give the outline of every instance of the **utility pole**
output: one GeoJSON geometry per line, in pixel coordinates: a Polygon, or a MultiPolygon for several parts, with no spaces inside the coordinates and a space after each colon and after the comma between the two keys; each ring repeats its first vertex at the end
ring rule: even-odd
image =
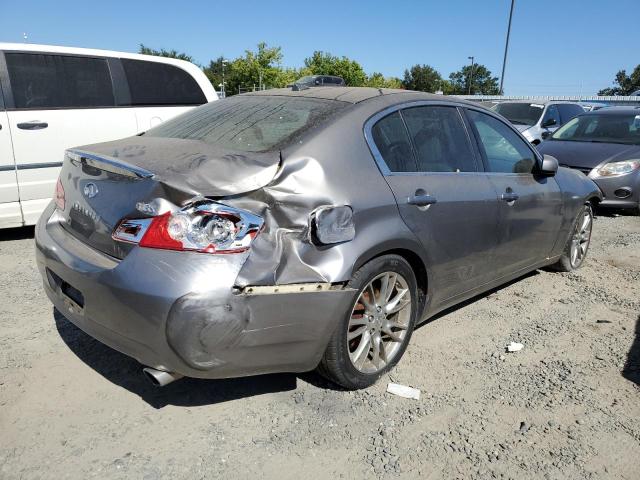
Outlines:
{"type": "Polygon", "coordinates": [[[467,58],[471,60],[471,68],[469,77],[468,94],[471,95],[472,89],[473,74],[474,66],[474,56],[470,56],[467,58]]]}
{"type": "Polygon", "coordinates": [[[226,98],[226,92],[225,75],[225,71],[226,61],[223,57],[221,62],[222,70],[222,98],[226,98]]]}
{"type": "Polygon", "coordinates": [[[505,47],[501,77],[500,81],[500,85],[499,94],[502,95],[504,94],[503,86],[506,66],[508,50],[510,35],[512,20],[512,16],[514,8],[515,0],[511,0],[511,4],[508,25],[505,47]]]}

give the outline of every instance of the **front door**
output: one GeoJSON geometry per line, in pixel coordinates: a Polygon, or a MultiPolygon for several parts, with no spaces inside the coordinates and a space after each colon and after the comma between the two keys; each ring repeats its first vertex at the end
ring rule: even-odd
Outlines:
{"type": "Polygon", "coordinates": [[[498,246],[495,253],[495,269],[502,275],[510,274],[539,263],[548,257],[555,243],[562,219],[562,201],[560,188],[554,178],[536,174],[537,166],[537,159],[532,147],[517,134],[511,127],[495,117],[474,109],[468,109],[467,114],[478,142],[488,176],[495,190],[495,195],[499,202],[498,246]]]}
{"type": "Polygon", "coordinates": [[[433,306],[445,303],[449,299],[475,288],[491,279],[491,258],[496,244],[497,204],[493,187],[486,175],[479,171],[467,131],[458,108],[450,106],[412,106],[392,113],[377,121],[372,128],[371,135],[376,148],[374,154],[395,196],[402,218],[423,244],[429,263],[429,292],[433,306]]]}
{"type": "Polygon", "coordinates": [[[19,194],[17,185],[16,172],[12,145],[8,119],[7,114],[2,108],[2,100],[0,97],[0,228],[17,227],[22,225],[22,216],[19,201],[19,194]]]}

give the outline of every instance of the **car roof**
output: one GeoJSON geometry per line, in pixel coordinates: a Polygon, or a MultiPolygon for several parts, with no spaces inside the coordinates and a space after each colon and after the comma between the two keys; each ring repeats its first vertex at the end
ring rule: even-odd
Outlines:
{"type": "Polygon", "coordinates": [[[585,113],[584,115],[640,115],[640,106],[609,106],[601,109],[585,113]]]}
{"type": "Polygon", "coordinates": [[[40,53],[57,53],[71,55],[80,55],[136,59],[176,65],[184,69],[191,70],[195,65],[188,61],[172,58],[126,52],[95,49],[37,44],[19,43],[6,43],[0,42],[0,51],[14,51],[40,53]]]}
{"type": "Polygon", "coordinates": [[[289,88],[280,88],[242,94],[244,96],[278,96],[312,98],[339,101],[354,104],[360,103],[370,99],[385,96],[397,95],[399,100],[409,99],[422,100],[431,100],[448,101],[460,103],[470,103],[457,98],[440,95],[408,90],[397,89],[362,87],[340,87],[309,88],[296,91],[289,88]]]}

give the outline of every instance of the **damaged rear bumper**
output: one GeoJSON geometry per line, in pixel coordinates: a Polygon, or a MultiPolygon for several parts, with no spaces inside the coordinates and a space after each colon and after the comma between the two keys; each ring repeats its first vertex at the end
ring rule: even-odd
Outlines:
{"type": "Polygon", "coordinates": [[[277,372],[301,372],[316,368],[336,324],[350,309],[355,298],[354,290],[327,284],[288,285],[234,289],[233,285],[246,258],[245,254],[215,255],[136,248],[122,260],[116,260],[93,249],[66,232],[61,225],[48,219],[54,210],[50,205],[36,227],[36,257],[46,293],[58,310],[74,324],[99,341],[153,368],[201,378],[220,378],[277,372]]]}

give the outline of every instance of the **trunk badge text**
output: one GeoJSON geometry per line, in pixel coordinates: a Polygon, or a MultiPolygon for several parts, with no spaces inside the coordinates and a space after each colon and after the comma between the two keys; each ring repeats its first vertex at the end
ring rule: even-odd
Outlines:
{"type": "Polygon", "coordinates": [[[84,186],[83,191],[84,195],[88,198],[92,198],[96,196],[99,192],[97,185],[94,183],[88,183],[84,186]]]}

